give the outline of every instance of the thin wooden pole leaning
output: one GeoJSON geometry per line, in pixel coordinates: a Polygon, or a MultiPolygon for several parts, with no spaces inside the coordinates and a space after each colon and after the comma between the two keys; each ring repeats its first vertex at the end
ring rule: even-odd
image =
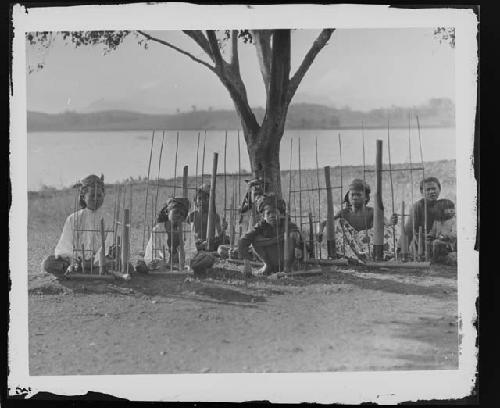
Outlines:
{"type": "Polygon", "coordinates": [[[159,191],[159,185],[161,166],[162,155],[163,151],[165,131],[163,131],[162,135],[162,139],[159,156],[158,163],[158,170],[157,179],[156,194],[154,203],[154,207],[152,213],[152,221],[151,226],[152,224],[152,259],[154,259],[156,254],[155,253],[156,236],[156,232],[154,229],[155,224],[154,221],[157,212],[157,208],[159,191]]]}
{"type": "Polygon", "coordinates": [[[100,236],[101,240],[100,257],[99,271],[99,275],[103,275],[105,271],[104,269],[105,265],[105,241],[106,237],[105,232],[105,227],[104,220],[102,217],[100,220],[100,236]]]}
{"type": "Polygon", "coordinates": [[[302,182],[301,159],[301,140],[299,136],[298,143],[298,161],[299,183],[299,219],[300,225],[299,227],[303,245],[302,252],[303,250],[303,260],[307,260],[306,245],[306,239],[304,239],[303,228],[303,218],[302,195],[302,182]]]}
{"type": "Polygon", "coordinates": [[[208,216],[207,231],[207,250],[211,251],[215,250],[214,246],[215,228],[215,224],[216,190],[217,166],[218,160],[218,154],[216,151],[213,156],[212,178],[211,182],[210,195],[208,216]]]}
{"type": "MultiPolygon", "coordinates": [[[[390,134],[389,119],[388,117],[387,134],[388,153],[389,171],[390,182],[391,200],[391,212],[392,210],[391,218],[395,211],[394,191],[393,187],[392,166],[391,156],[390,139],[390,134]]],[[[392,217],[391,221],[393,236],[393,242],[394,260],[398,259],[397,258],[396,233],[396,228],[394,224],[392,224],[392,217]]]]}
{"type": "MultiPolygon", "coordinates": [[[[321,222],[321,190],[319,172],[318,151],[318,143],[317,136],[315,140],[315,144],[316,173],[317,184],[318,202],[318,229],[320,228],[321,222]]],[[[321,245],[319,242],[318,249],[318,254],[320,260],[322,256],[322,250],[321,245]]]]}
{"type": "Polygon", "coordinates": [[[374,261],[382,261],[384,255],[383,251],[384,243],[384,209],[382,197],[382,156],[383,140],[376,140],[376,161],[375,165],[376,171],[376,188],[374,204],[374,217],[373,224],[374,232],[373,255],[374,261]]]}
{"type": "MultiPolygon", "coordinates": [[[[238,167],[237,188],[237,199],[238,207],[241,206],[241,155],[240,134],[239,128],[237,132],[238,144],[238,167]]],[[[242,227],[241,223],[239,223],[238,234],[238,238],[241,239],[242,233],[242,227]]]]}
{"type": "MultiPolygon", "coordinates": [[[[224,152],[224,199],[223,220],[223,226],[227,223],[226,219],[227,203],[227,169],[226,165],[227,159],[227,129],[225,133],[224,152]]],[[[225,239],[225,228],[223,228],[222,233],[222,243],[224,243],[225,239]]]]}
{"type": "MultiPolygon", "coordinates": [[[[426,236],[428,232],[428,228],[427,224],[428,220],[428,213],[427,200],[424,193],[424,226],[425,224],[424,231],[425,253],[425,262],[429,261],[429,243],[426,236]]],[[[425,180],[425,173],[424,166],[423,153],[421,135],[419,119],[418,115],[416,115],[419,142],[422,173],[422,180],[425,180]]]]}
{"type": "Polygon", "coordinates": [[[401,257],[401,261],[406,262],[408,261],[408,238],[405,231],[405,203],[406,202],[402,201],[401,206],[401,212],[400,243],[401,257]]]}
{"type": "Polygon", "coordinates": [[[122,240],[121,263],[121,272],[126,275],[129,273],[128,268],[130,252],[130,234],[129,236],[130,229],[130,213],[128,208],[123,208],[122,232],[122,240]]]}
{"type": "MultiPolygon", "coordinates": [[[[363,191],[366,198],[366,164],[365,145],[364,124],[363,120],[361,123],[362,129],[362,149],[363,171],[363,191]]],[[[366,202],[364,202],[363,205],[363,210],[365,215],[364,218],[365,234],[366,242],[368,242],[368,253],[370,259],[371,257],[371,246],[369,241],[368,228],[367,219],[366,202]]]]}
{"type": "Polygon", "coordinates": [[[173,196],[176,197],[176,193],[177,171],[178,153],[179,141],[179,131],[177,131],[176,144],[175,158],[174,171],[174,185],[173,196]]]}
{"type": "MultiPolygon", "coordinates": [[[[343,170],[342,149],[342,140],[341,135],[342,134],[338,133],[339,149],[340,171],[340,205],[341,211],[343,208],[343,203],[344,199],[343,190],[343,170]]],[[[342,250],[344,257],[345,255],[345,234],[344,227],[342,223],[340,223],[342,231],[342,250]]]]}
{"type": "Polygon", "coordinates": [[[144,249],[145,247],[146,228],[148,223],[147,218],[147,210],[149,194],[150,174],[152,160],[153,148],[154,142],[155,130],[153,130],[152,135],[150,151],[147,174],[146,193],[145,199],[144,216],[144,223],[143,232],[142,247],[140,248],[144,249]]]}
{"type": "Polygon", "coordinates": [[[325,166],[324,169],[325,182],[326,186],[327,204],[327,220],[326,224],[327,234],[327,251],[328,257],[333,259],[336,258],[335,228],[334,227],[334,216],[333,203],[332,190],[330,178],[330,166],[325,166]]]}
{"type": "Polygon", "coordinates": [[[412,220],[412,237],[411,248],[412,256],[414,263],[416,260],[416,252],[415,254],[416,245],[417,239],[416,241],[415,219],[415,215],[413,211],[415,202],[414,201],[414,189],[413,172],[412,168],[413,168],[412,158],[411,141],[411,111],[408,117],[408,142],[409,152],[410,172],[411,194],[411,201],[412,203],[410,212],[412,212],[410,215],[412,220]]]}

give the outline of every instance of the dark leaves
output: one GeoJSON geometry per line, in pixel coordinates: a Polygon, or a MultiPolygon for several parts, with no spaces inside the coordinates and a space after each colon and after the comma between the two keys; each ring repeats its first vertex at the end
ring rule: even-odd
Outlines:
{"type": "Polygon", "coordinates": [[[451,48],[455,48],[455,28],[453,27],[439,27],[434,30],[434,37],[438,39],[440,43],[445,42],[449,44],[451,48]]]}

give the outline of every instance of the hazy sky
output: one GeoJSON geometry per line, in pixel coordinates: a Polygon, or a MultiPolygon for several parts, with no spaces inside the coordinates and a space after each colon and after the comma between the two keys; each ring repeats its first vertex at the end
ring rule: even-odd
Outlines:
{"type": "MultiPolygon", "coordinates": [[[[66,110],[82,110],[99,107],[115,107],[154,113],[191,110],[193,104],[199,109],[233,107],[229,94],[212,72],[173,50],[155,43],[150,44],[148,51],[140,47],[132,37],[116,50],[104,56],[101,47],[73,47],[56,41],[44,54],[28,45],[27,49],[28,65],[44,60],[45,68],[27,75],[27,105],[29,110],[48,112],[60,112],[66,110]]],[[[295,97],[294,102],[315,102],[341,107],[346,105],[363,110],[394,105],[408,106],[421,104],[433,97],[447,97],[454,100],[454,49],[434,38],[432,29],[410,28],[406,29],[344,29],[335,31],[329,42],[317,57],[301,84],[295,97]]],[[[251,106],[263,106],[265,102],[263,85],[254,46],[241,44],[240,49],[240,63],[251,106]]],[[[296,68],[318,34],[319,30],[294,30],[292,34],[292,73],[296,68]]],[[[176,31],[149,32],[170,41],[204,59],[204,54],[191,39],[176,31]]]]}

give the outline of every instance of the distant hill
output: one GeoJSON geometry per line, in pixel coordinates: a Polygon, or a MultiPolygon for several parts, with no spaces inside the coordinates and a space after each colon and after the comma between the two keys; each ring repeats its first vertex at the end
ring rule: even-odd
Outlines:
{"type": "MultiPolygon", "coordinates": [[[[83,113],[71,111],[55,114],[28,111],[27,118],[27,125],[28,131],[76,131],[109,130],[139,130],[154,129],[177,130],[214,130],[237,129],[241,127],[239,119],[235,111],[231,110],[204,110],[173,114],[147,114],[123,110],[106,110],[104,111],[83,113]]],[[[359,128],[363,121],[365,128],[383,128],[387,126],[387,115],[389,115],[392,127],[408,127],[408,115],[410,111],[419,115],[421,127],[453,127],[455,122],[454,115],[454,105],[451,100],[443,98],[432,99],[426,104],[412,108],[396,107],[385,109],[376,109],[366,112],[353,110],[347,107],[339,109],[323,105],[302,103],[289,106],[286,129],[328,129],[359,128]]],[[[262,121],[265,112],[263,108],[255,108],[254,112],[258,121],[262,121]]]]}

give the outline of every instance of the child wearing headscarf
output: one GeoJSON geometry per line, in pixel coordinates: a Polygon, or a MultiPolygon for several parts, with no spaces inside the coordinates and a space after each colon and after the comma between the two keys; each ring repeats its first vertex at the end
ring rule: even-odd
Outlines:
{"type": "MultiPolygon", "coordinates": [[[[358,179],[354,179],[349,186],[349,190],[344,198],[345,207],[338,211],[334,218],[337,222],[335,225],[335,239],[336,253],[341,254],[357,263],[363,263],[369,259],[374,235],[373,225],[374,215],[374,208],[367,205],[370,200],[370,187],[364,180],[358,179]]],[[[384,219],[384,259],[387,260],[393,257],[394,251],[393,225],[397,224],[397,215],[393,214],[390,221],[384,219]]],[[[320,231],[318,235],[318,241],[322,242],[322,232],[326,222],[325,220],[320,227],[320,231]]]]}
{"type": "MultiPolygon", "coordinates": [[[[251,245],[264,263],[264,267],[259,272],[259,274],[267,275],[284,270],[285,263],[284,256],[284,235],[286,223],[288,223],[289,239],[289,258],[290,265],[294,262],[296,258],[302,258],[302,239],[298,227],[288,219],[290,218],[285,215],[285,205],[284,201],[273,193],[259,196],[256,202],[256,209],[259,214],[261,219],[254,227],[241,237],[239,244],[239,252],[240,258],[250,261],[252,257],[249,251],[251,245]]],[[[246,261],[244,273],[247,274],[251,273],[250,265],[246,261]]]]}
{"type": "MultiPolygon", "coordinates": [[[[76,270],[81,270],[82,266],[87,270],[94,266],[98,268],[100,263],[101,241],[100,222],[104,215],[102,209],[105,195],[104,176],[89,175],[73,186],[79,189],[79,210],[69,215],[64,223],[63,230],[53,254],[44,259],[42,263],[42,271],[54,274],[64,274],[70,265],[76,270]],[[83,244],[84,256],[81,250],[83,244]]],[[[105,247],[109,249],[112,245],[112,234],[106,234],[105,247]]]]}
{"type": "MultiPolygon", "coordinates": [[[[169,199],[160,211],[157,217],[156,222],[146,247],[144,257],[144,261],[139,261],[135,268],[139,272],[145,272],[144,268],[145,264],[150,264],[161,259],[165,261],[167,248],[172,258],[173,262],[179,262],[179,255],[183,256],[183,247],[182,224],[185,220],[187,216],[189,208],[189,202],[187,198],[181,197],[174,197],[169,199]]],[[[182,263],[185,259],[181,259],[182,263]]]]}

